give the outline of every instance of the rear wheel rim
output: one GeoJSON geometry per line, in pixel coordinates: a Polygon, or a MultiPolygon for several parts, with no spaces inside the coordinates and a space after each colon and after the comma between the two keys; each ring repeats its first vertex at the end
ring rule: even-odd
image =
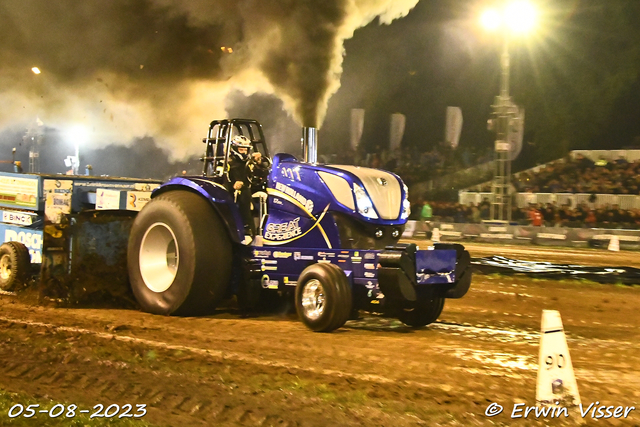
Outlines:
{"type": "Polygon", "coordinates": [[[325,307],[325,295],[324,288],[318,279],[311,279],[304,286],[302,294],[302,308],[305,317],[311,320],[316,320],[323,314],[325,307]]]}
{"type": "Polygon", "coordinates": [[[153,292],[160,293],[165,291],[170,288],[177,274],[179,263],[179,247],[175,235],[169,226],[163,223],[159,222],[150,226],[145,233],[140,244],[139,259],[140,272],[144,283],[153,292]]]}
{"type": "Polygon", "coordinates": [[[0,259],[0,278],[5,281],[11,278],[12,274],[11,267],[11,260],[9,255],[8,254],[4,254],[0,259]]]}

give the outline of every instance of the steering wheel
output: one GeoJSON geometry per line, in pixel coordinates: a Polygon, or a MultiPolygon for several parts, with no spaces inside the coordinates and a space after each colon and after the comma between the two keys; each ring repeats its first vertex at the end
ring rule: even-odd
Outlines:
{"type": "Polygon", "coordinates": [[[258,184],[259,181],[266,179],[271,169],[272,165],[272,161],[268,156],[261,155],[259,164],[252,155],[246,164],[245,169],[248,181],[251,185],[258,184]],[[256,173],[256,170],[260,172],[262,173],[256,173]]]}

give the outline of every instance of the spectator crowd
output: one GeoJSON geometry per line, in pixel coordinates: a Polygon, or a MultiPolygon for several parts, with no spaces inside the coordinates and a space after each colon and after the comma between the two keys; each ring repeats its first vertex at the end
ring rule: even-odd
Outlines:
{"type": "Polygon", "coordinates": [[[569,157],[548,165],[537,173],[524,172],[516,176],[513,181],[514,185],[519,192],[530,191],[534,193],[591,193],[614,194],[625,194],[638,195],[640,187],[640,161],[629,162],[622,157],[614,161],[609,161],[602,159],[595,162],[579,154],[574,158],[569,157]]]}
{"type": "MultiPolygon", "coordinates": [[[[611,161],[602,158],[596,162],[578,153],[574,159],[570,156],[548,164],[542,169],[521,172],[512,176],[512,184],[516,192],[549,193],[623,194],[636,195],[640,194],[640,160],[630,162],[623,158],[611,161]]],[[[479,188],[480,191],[491,191],[491,183],[486,183],[479,188]]]]}

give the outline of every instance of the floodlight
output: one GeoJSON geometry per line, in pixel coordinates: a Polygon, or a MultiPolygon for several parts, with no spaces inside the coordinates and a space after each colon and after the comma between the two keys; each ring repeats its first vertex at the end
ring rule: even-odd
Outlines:
{"type": "Polygon", "coordinates": [[[525,33],[530,31],[534,27],[536,20],[536,11],[533,5],[529,1],[523,0],[519,0],[508,4],[505,10],[505,24],[515,33],[525,33]]]}
{"type": "Polygon", "coordinates": [[[493,31],[499,28],[502,24],[502,16],[497,10],[493,9],[489,9],[484,12],[481,16],[480,20],[483,27],[488,30],[493,31]]]}

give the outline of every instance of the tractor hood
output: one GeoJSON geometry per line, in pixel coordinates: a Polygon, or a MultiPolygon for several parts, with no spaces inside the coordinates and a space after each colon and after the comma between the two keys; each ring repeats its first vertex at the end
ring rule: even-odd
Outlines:
{"type": "Polygon", "coordinates": [[[409,214],[409,206],[406,187],[398,176],[381,170],[345,165],[325,165],[300,162],[291,155],[279,154],[274,156],[272,169],[269,176],[268,195],[268,217],[265,227],[264,241],[270,245],[296,245],[333,248],[376,248],[395,243],[402,233],[409,214]]]}
{"type": "Polygon", "coordinates": [[[409,206],[407,188],[399,177],[395,174],[377,169],[347,165],[325,165],[300,162],[291,155],[278,154],[274,158],[269,187],[275,190],[272,195],[288,192],[305,200],[309,200],[314,215],[321,213],[326,207],[328,211],[340,212],[370,223],[390,225],[401,225],[405,223],[409,214],[409,206]]]}

